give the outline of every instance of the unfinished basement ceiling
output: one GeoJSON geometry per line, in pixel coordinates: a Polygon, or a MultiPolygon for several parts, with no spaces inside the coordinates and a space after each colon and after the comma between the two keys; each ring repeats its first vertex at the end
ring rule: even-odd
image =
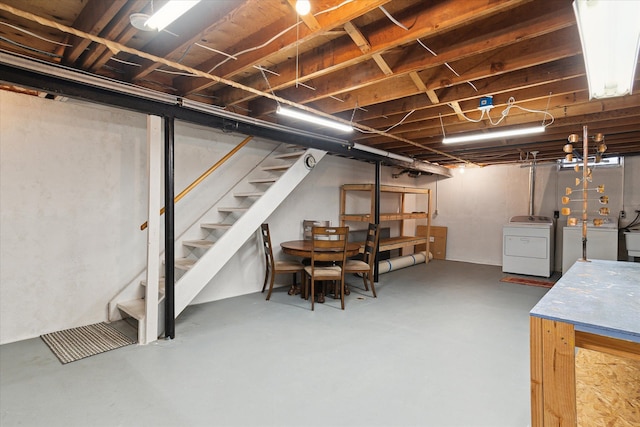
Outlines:
{"type": "Polygon", "coordinates": [[[311,0],[311,14],[300,18],[295,11],[295,0],[204,0],[161,32],[140,31],[131,25],[130,16],[135,13],[151,14],[166,2],[159,0],[6,0],[0,3],[0,49],[209,104],[257,119],[317,131],[276,115],[279,99],[353,123],[357,130],[343,139],[396,154],[446,166],[455,166],[467,162],[484,165],[522,162],[534,150],[540,162],[560,159],[568,134],[581,132],[584,125],[605,135],[609,155],[640,155],[640,66],[637,70],[634,95],[600,100],[589,100],[580,40],[570,0],[395,0],[311,0]],[[443,133],[450,136],[464,132],[550,123],[544,134],[480,143],[442,145],[443,133]],[[513,108],[497,127],[480,118],[480,98],[493,96],[492,119],[497,122],[510,99],[525,109],[513,108]],[[165,60],[160,62],[117,48],[122,45],[165,60]],[[85,34],[99,37],[92,42],[85,34]]]}

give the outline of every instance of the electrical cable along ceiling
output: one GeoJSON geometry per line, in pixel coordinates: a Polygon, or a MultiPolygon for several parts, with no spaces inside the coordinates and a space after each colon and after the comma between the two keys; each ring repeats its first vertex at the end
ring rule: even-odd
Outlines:
{"type": "MultiPolygon", "coordinates": [[[[567,136],[588,124],[590,131],[606,134],[609,155],[640,155],[640,67],[636,68],[634,93],[612,98],[590,99],[580,37],[571,1],[483,0],[466,1],[310,0],[310,13],[299,16],[295,0],[202,0],[162,30],[145,29],[146,22],[168,2],[160,0],[67,0],[45,1],[0,0],[0,49],[161,92],[255,120],[293,127],[345,140],[356,150],[409,162],[414,160],[447,166],[519,163],[535,150],[539,162],[554,161],[567,136]],[[444,137],[542,126],[542,134],[503,136],[479,142],[442,143],[444,137]],[[277,114],[278,110],[291,109],[349,126],[352,131],[345,133],[277,114]]],[[[4,81],[4,89],[21,90],[4,81]]]]}

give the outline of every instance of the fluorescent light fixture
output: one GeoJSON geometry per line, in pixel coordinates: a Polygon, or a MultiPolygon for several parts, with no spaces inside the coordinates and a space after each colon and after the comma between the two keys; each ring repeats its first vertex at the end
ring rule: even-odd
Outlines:
{"type": "Polygon", "coordinates": [[[310,1],[308,0],[297,0],[295,6],[297,13],[301,16],[307,15],[310,11],[311,7],[310,1]]]}
{"type": "Polygon", "coordinates": [[[446,144],[468,142],[474,142],[515,136],[519,136],[539,133],[543,133],[545,130],[545,126],[536,126],[532,127],[506,130],[483,133],[466,134],[460,136],[448,137],[444,137],[442,143],[446,144]]]}
{"type": "Polygon", "coordinates": [[[315,124],[320,125],[338,130],[345,132],[349,132],[354,131],[352,127],[338,122],[326,119],[313,115],[301,112],[301,111],[291,109],[278,106],[277,110],[277,114],[293,118],[315,124]]]}
{"type": "Polygon", "coordinates": [[[636,66],[640,47],[640,1],[575,0],[573,5],[578,25],[585,63],[589,89],[590,98],[603,98],[621,96],[632,93],[636,66]]]}
{"type": "Polygon", "coordinates": [[[148,27],[161,31],[170,24],[200,2],[200,0],[171,0],[149,18],[145,25],[148,27]]]}

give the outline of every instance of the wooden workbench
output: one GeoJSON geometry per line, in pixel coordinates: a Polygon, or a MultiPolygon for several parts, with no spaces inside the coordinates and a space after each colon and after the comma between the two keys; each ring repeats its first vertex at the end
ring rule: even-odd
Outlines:
{"type": "Polygon", "coordinates": [[[546,426],[575,427],[577,423],[575,365],[575,348],[579,347],[619,356],[640,360],[640,263],[593,260],[588,262],[577,262],[569,270],[539,302],[530,312],[531,376],[531,406],[533,427],[546,426]]]}

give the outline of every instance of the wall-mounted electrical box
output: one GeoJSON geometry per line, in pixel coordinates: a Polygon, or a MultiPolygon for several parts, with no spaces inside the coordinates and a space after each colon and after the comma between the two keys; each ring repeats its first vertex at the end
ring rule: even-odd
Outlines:
{"type": "Polygon", "coordinates": [[[493,108],[493,101],[492,96],[488,96],[480,98],[479,109],[482,110],[489,110],[493,108]]]}

